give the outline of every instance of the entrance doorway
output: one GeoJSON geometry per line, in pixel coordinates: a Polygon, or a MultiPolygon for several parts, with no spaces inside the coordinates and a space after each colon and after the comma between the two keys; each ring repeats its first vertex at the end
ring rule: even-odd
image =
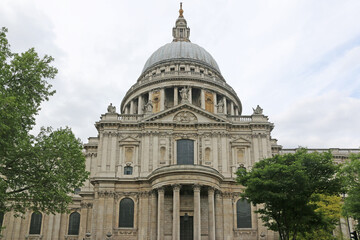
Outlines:
{"type": "Polygon", "coordinates": [[[187,214],[184,216],[180,216],[180,240],[193,240],[193,216],[188,216],[187,214]]]}

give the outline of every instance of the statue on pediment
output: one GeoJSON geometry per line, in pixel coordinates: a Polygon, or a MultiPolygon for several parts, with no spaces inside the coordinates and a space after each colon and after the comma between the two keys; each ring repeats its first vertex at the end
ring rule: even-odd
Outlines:
{"type": "Polygon", "coordinates": [[[216,106],[217,108],[217,112],[220,113],[224,113],[224,103],[222,99],[221,99],[216,106]]]}
{"type": "Polygon", "coordinates": [[[187,87],[185,87],[181,89],[180,92],[181,99],[181,103],[188,102],[189,100],[189,88],[187,87]]]}
{"type": "Polygon", "coordinates": [[[152,113],[153,109],[152,101],[150,99],[145,105],[144,107],[145,113],[152,113]]]}
{"type": "Polygon", "coordinates": [[[258,104],[255,110],[253,107],[253,114],[263,114],[263,110],[258,104]]]}
{"type": "Polygon", "coordinates": [[[116,113],[116,107],[112,105],[112,103],[110,103],[110,104],[107,108],[107,112],[110,113],[116,113]]]}

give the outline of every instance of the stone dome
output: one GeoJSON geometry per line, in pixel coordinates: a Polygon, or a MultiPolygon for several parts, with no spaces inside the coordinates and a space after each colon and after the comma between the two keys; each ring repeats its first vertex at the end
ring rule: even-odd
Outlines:
{"type": "Polygon", "coordinates": [[[142,72],[143,73],[150,68],[158,64],[159,64],[176,60],[182,60],[195,62],[197,63],[204,64],[220,73],[220,70],[216,62],[212,56],[203,48],[193,43],[184,41],[180,41],[176,42],[174,41],[163,46],[154,52],[146,62],[142,72]]]}

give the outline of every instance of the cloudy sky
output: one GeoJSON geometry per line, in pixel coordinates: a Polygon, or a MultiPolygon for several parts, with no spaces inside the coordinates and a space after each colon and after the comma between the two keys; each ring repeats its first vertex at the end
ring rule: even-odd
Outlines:
{"type": "MultiPolygon", "coordinates": [[[[183,0],[184,15],[191,30],[191,41],[205,48],[216,60],[227,82],[234,88],[242,102],[244,115],[251,115],[253,106],[260,105],[275,127],[272,134],[285,148],[303,146],[311,148],[327,147],[360,148],[360,0],[271,0],[251,0],[246,1],[234,0],[183,0]]],[[[136,82],[147,59],[156,49],[172,40],[171,31],[178,16],[179,1],[169,0],[142,1],[132,0],[107,0],[101,1],[85,0],[0,0],[0,25],[9,28],[8,36],[13,52],[22,52],[33,46],[41,54],[48,54],[55,57],[55,65],[60,72],[52,83],[57,92],[50,100],[42,105],[42,110],[37,119],[37,131],[40,126],[69,126],[84,143],[88,137],[97,135],[94,125],[111,101],[118,108],[125,93],[136,82]]]]}

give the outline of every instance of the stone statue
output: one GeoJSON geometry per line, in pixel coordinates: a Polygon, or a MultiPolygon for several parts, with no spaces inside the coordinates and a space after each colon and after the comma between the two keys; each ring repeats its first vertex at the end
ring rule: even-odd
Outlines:
{"type": "Polygon", "coordinates": [[[112,104],[111,102],[107,109],[107,112],[110,113],[116,113],[116,107],[112,105],[112,104]]]}
{"type": "Polygon", "coordinates": [[[255,110],[253,107],[253,114],[263,114],[263,110],[258,104],[255,110]]]}
{"type": "Polygon", "coordinates": [[[182,99],[181,98],[181,103],[187,102],[189,101],[188,97],[189,99],[189,91],[188,87],[185,87],[180,90],[180,94],[182,99]]]}
{"type": "Polygon", "coordinates": [[[145,105],[144,107],[145,113],[152,113],[153,107],[152,102],[150,99],[145,105]]]}
{"type": "Polygon", "coordinates": [[[221,99],[217,105],[216,104],[217,108],[217,112],[220,113],[224,113],[224,103],[222,99],[221,99]]]}

